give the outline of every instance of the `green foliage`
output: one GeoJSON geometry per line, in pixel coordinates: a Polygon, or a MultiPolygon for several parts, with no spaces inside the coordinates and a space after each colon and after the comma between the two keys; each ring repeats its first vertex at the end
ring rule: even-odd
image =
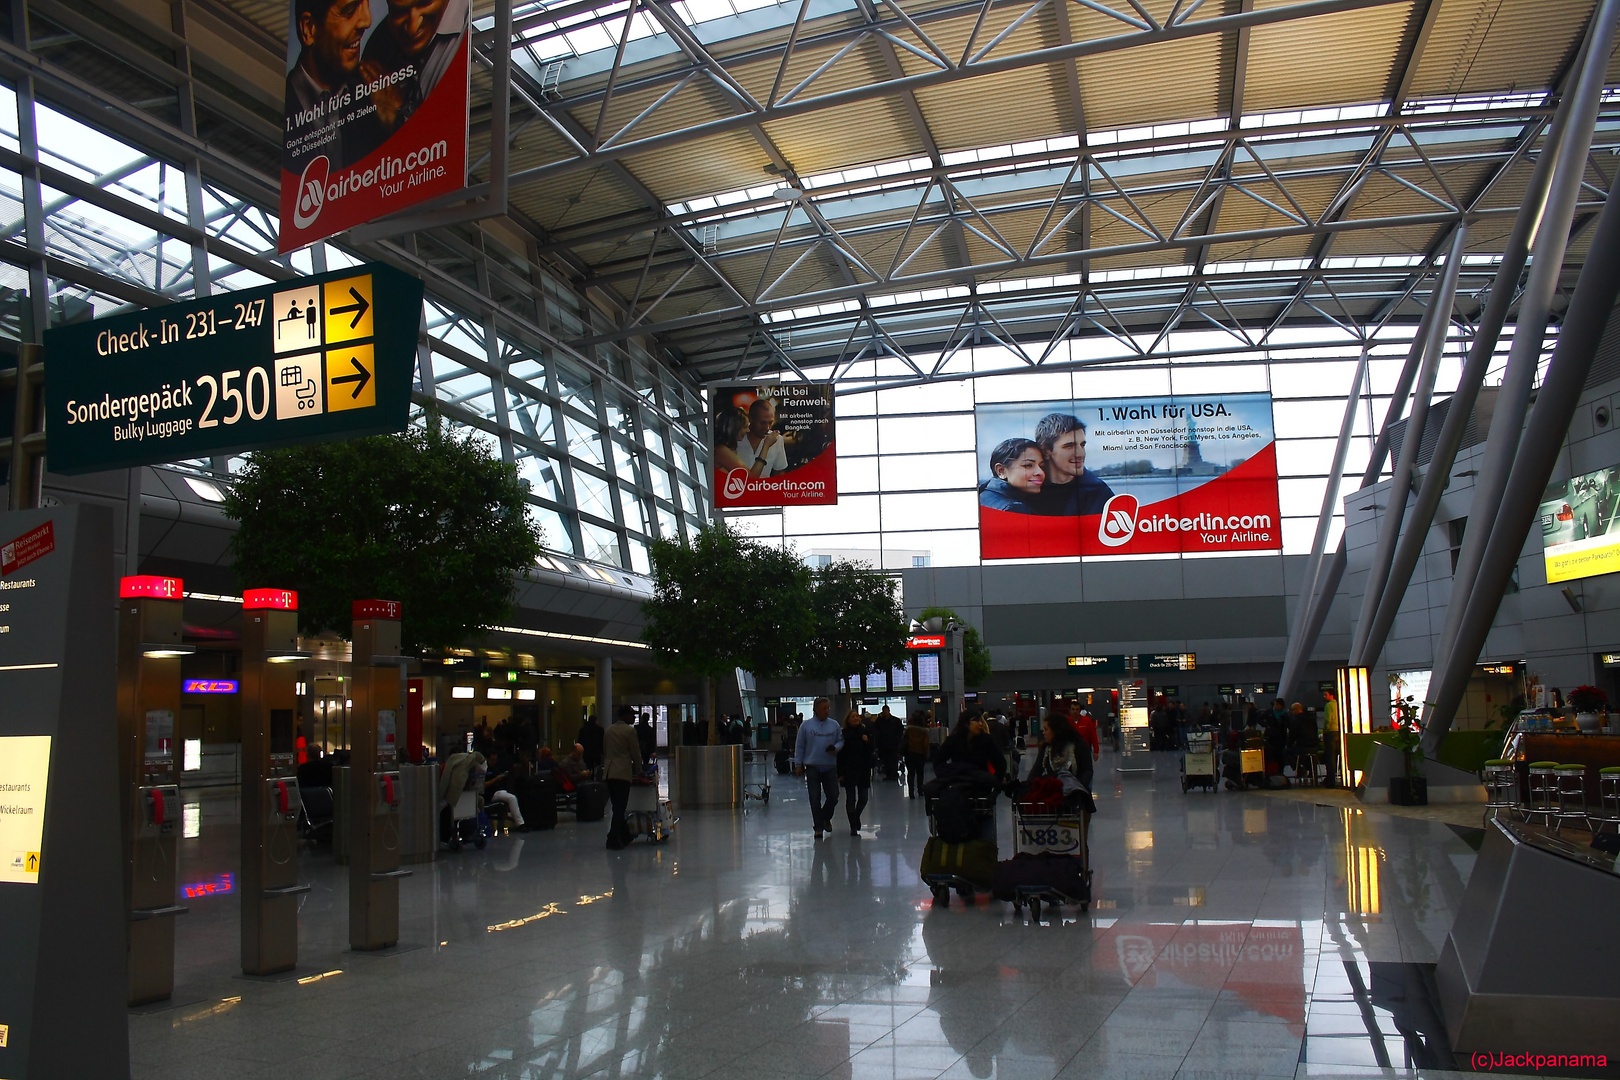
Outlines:
{"type": "Polygon", "coordinates": [[[513,467],[492,457],[485,446],[470,436],[453,434],[431,415],[428,426],[400,434],[254,452],[224,502],[225,513],[241,525],[232,543],[237,575],[244,586],[297,589],[301,630],[350,632],[352,600],[378,598],[403,602],[402,638],[410,648],[456,646],[480,635],[484,626],[502,621],[512,611],[515,573],[533,564],[540,552],[541,533],[525,512],[524,487],[513,467]]]}
{"type": "Polygon", "coordinates": [[[814,571],[810,598],[811,630],[802,650],[797,672],[808,679],[831,679],[876,668],[890,668],[904,661],[907,623],[898,600],[896,580],[856,561],[838,560],[814,571]]]}
{"type": "Polygon", "coordinates": [[[921,622],[936,617],[958,622],[963,628],[964,680],[968,687],[980,686],[988,679],[993,670],[991,655],[978,630],[965,622],[950,609],[945,607],[931,607],[923,610],[917,617],[921,622]]]}
{"type": "Polygon", "coordinates": [[[1404,775],[1409,779],[1422,775],[1420,765],[1426,757],[1420,745],[1422,730],[1418,717],[1417,706],[1413,695],[1408,695],[1403,699],[1399,699],[1394,706],[1393,734],[1386,740],[1387,744],[1400,751],[1403,757],[1404,775]]]}
{"type": "Polygon", "coordinates": [[[642,637],[656,652],[660,664],[713,679],[739,666],[761,677],[774,677],[795,670],[811,628],[811,573],[792,553],[751,541],[720,521],[701,528],[689,546],[668,540],[655,541],[651,551],[655,596],[641,606],[646,619],[642,637]]]}

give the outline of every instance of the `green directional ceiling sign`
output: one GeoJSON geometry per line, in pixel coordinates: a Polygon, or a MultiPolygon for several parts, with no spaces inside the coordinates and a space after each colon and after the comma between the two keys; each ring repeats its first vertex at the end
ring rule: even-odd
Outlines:
{"type": "Polygon", "coordinates": [[[54,473],[75,474],[403,430],[407,423],[423,292],[422,282],[386,265],[374,264],[56,328],[45,333],[47,465],[54,473]]]}

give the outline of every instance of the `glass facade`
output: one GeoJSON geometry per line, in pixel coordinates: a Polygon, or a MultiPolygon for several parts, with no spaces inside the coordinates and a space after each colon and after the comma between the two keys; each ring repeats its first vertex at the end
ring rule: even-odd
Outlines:
{"type": "MultiPolygon", "coordinates": [[[[419,422],[430,403],[453,425],[483,441],[528,483],[531,512],[551,550],[636,571],[649,570],[648,545],[655,537],[685,537],[705,519],[708,503],[699,431],[690,419],[703,413],[700,394],[634,342],[594,346],[586,356],[560,346],[558,338],[582,336],[592,324],[589,306],[572,288],[521,257],[505,255],[486,243],[479,278],[520,275],[531,286],[526,309],[469,310],[428,282],[412,421],[419,422]],[[558,337],[533,333],[534,325],[554,330],[558,337]]],[[[7,224],[0,258],[0,339],[34,341],[39,318],[50,326],[146,305],[268,283],[273,266],[307,274],[363,261],[340,245],[322,244],[277,257],[274,209],[234,196],[187,166],[98,129],[63,109],[0,84],[0,147],[11,151],[12,163],[0,165],[0,198],[7,224]],[[37,303],[31,278],[44,280],[44,304],[37,303]],[[247,267],[218,253],[240,251],[247,267]],[[38,164],[39,184],[28,176],[38,164]]],[[[181,462],[223,478],[242,461],[181,462]]]]}

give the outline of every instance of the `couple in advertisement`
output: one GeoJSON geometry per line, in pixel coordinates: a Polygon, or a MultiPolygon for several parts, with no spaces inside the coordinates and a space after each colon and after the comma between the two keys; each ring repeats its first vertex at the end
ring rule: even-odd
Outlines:
{"type": "Polygon", "coordinates": [[[988,560],[1114,554],[1275,550],[1281,546],[1280,519],[1270,396],[1259,393],[1132,399],[1073,400],[1036,404],[984,404],[975,409],[979,466],[978,489],[981,558],[988,560]]]}
{"type": "Polygon", "coordinates": [[[467,117],[467,61],[470,0],[292,0],[284,115],[282,218],[283,252],[464,184],[467,117]],[[317,223],[328,201],[340,198],[348,205],[317,223]]]}
{"type": "Polygon", "coordinates": [[[1013,513],[1071,517],[1099,514],[1115,492],[1085,466],[1088,426],[1075,415],[1053,412],[1039,420],[1030,439],[1017,436],[1003,440],[992,451],[989,458],[991,476],[979,484],[980,506],[1013,513]]]}

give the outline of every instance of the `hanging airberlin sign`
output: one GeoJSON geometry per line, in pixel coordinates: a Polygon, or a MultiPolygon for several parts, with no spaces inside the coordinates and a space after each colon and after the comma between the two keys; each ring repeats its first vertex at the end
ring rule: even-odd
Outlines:
{"type": "Polygon", "coordinates": [[[713,388],[711,425],[714,499],[715,508],[767,507],[836,504],[837,494],[833,383],[783,383],[755,385],[721,385],[713,388]]]}
{"type": "Polygon", "coordinates": [[[469,0],[292,0],[286,71],[279,247],[283,253],[466,186],[469,80],[469,0]]]}
{"type": "Polygon", "coordinates": [[[978,406],[975,415],[978,447],[981,556],[985,559],[1167,553],[1277,550],[1282,546],[1271,400],[1267,393],[1129,399],[1086,399],[978,406]]]}

